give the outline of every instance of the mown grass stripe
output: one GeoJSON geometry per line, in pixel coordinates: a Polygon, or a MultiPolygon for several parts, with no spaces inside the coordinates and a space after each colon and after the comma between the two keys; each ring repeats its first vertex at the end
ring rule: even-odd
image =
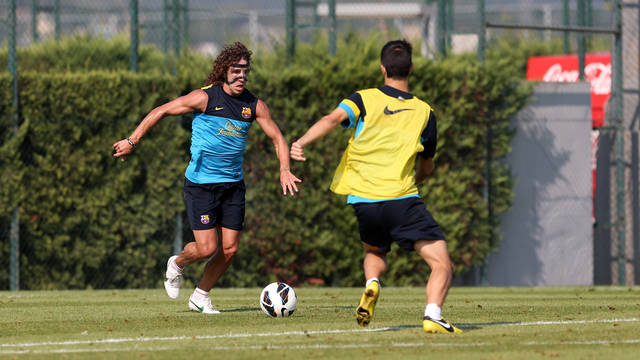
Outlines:
{"type": "MultiPolygon", "coordinates": [[[[228,339],[237,338],[264,337],[271,337],[292,336],[323,335],[347,333],[372,332],[394,331],[420,328],[420,326],[401,326],[399,327],[391,327],[360,329],[343,329],[311,331],[292,331],[273,333],[257,333],[253,334],[249,333],[235,334],[232,333],[217,335],[178,336],[168,337],[147,337],[125,338],[102,339],[90,340],[72,340],[56,342],[23,343],[15,344],[0,344],[2,348],[17,347],[58,346],[69,345],[104,344],[113,343],[167,341],[198,340],[228,339]]],[[[607,319],[585,320],[563,321],[544,321],[530,322],[508,323],[465,324],[457,325],[462,328],[469,328],[495,326],[523,326],[546,325],[566,325],[577,324],[600,323],[639,322],[638,318],[630,318],[626,319],[607,319]]]]}
{"type": "MultiPolygon", "coordinates": [[[[350,349],[390,347],[394,348],[407,347],[475,347],[480,347],[496,345],[492,343],[447,343],[418,342],[412,343],[374,344],[373,343],[336,345],[322,344],[285,346],[277,345],[222,346],[214,346],[207,349],[212,350],[225,351],[260,350],[296,350],[323,349],[327,350],[336,349],[350,349]]],[[[6,350],[0,351],[1,355],[42,354],[88,353],[142,351],[167,351],[174,350],[174,348],[165,346],[161,347],[134,347],[112,348],[104,348],[98,349],[94,348],[76,349],[45,349],[23,350],[6,350]]],[[[625,340],[601,340],[579,341],[537,342],[527,342],[520,344],[529,346],[550,345],[605,345],[628,344],[636,344],[640,343],[640,339],[627,339],[625,340]]]]}

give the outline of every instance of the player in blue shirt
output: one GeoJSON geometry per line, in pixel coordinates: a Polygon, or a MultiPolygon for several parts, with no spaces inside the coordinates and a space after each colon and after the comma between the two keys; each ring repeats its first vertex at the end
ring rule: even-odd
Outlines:
{"type": "Polygon", "coordinates": [[[189,299],[189,306],[191,310],[207,314],[217,314],[208,295],[211,289],[226,270],[237,251],[239,238],[243,227],[245,211],[245,189],[242,167],[248,132],[255,120],[274,144],[280,164],[280,181],[284,196],[298,191],[296,183],[301,181],[289,171],[289,148],[277,125],[272,119],[267,105],[245,88],[249,76],[251,52],[240,42],[225,47],[214,63],[205,87],[198,89],[154,109],[145,117],[130,136],[113,144],[114,157],[124,160],[132,152],[146,132],[165,116],[193,112],[195,116],[192,124],[191,159],[185,174],[184,195],[186,210],[195,240],[187,244],[179,255],[169,257],[164,284],[169,298],[178,298],[184,266],[200,260],[209,259],[200,282],[189,299]],[[221,238],[222,249],[218,249],[218,237],[221,238]]]}

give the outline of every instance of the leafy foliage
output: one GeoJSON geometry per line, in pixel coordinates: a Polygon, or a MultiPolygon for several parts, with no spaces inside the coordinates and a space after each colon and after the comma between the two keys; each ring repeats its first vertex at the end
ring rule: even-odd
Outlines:
{"type": "Polygon", "coordinates": [[[174,78],[120,73],[91,72],[61,75],[28,73],[20,76],[22,124],[17,136],[9,137],[2,147],[2,172],[10,175],[8,187],[3,186],[3,214],[9,214],[8,207],[19,204],[20,217],[21,289],[55,289],[97,287],[146,287],[159,281],[156,274],[170,247],[164,239],[172,237],[174,213],[183,206],[175,190],[180,186],[188,134],[177,121],[168,119],[157,126],[133,156],[123,163],[115,161],[110,150],[112,142],[127,135],[149,109],[174,96],[177,92],[174,78]],[[176,159],[167,163],[166,158],[176,159]]]}
{"type": "MultiPolygon", "coordinates": [[[[128,48],[122,39],[108,40],[80,38],[39,45],[21,50],[29,60],[20,61],[20,106],[21,122],[17,132],[11,131],[10,76],[0,74],[0,122],[0,168],[2,172],[0,227],[7,229],[13,207],[20,206],[21,289],[113,288],[158,286],[176,231],[175,215],[183,213],[182,184],[189,155],[189,119],[166,118],[153,128],[125,163],[111,157],[111,144],[129,134],[146,113],[154,107],[202,85],[213,60],[190,54],[181,56],[176,77],[166,76],[170,60],[153,48],[144,49],[140,75],[128,71],[128,48]]],[[[512,196],[510,175],[501,160],[510,150],[509,118],[525,105],[530,91],[512,66],[484,66],[465,56],[437,61],[417,57],[410,83],[413,93],[430,103],[438,113],[439,141],[434,174],[419,190],[427,205],[444,230],[457,273],[464,273],[470,266],[480,263],[497,244],[497,215],[509,208],[512,196]],[[491,171],[490,206],[484,196],[489,158],[491,171]]],[[[218,286],[258,286],[276,279],[294,284],[349,286],[362,283],[362,252],[354,214],[343,198],[327,190],[334,170],[351,134],[338,128],[306,149],[307,163],[292,163],[293,172],[304,180],[298,195],[284,198],[279,183],[279,164],[271,141],[255,123],[250,134],[245,157],[245,181],[247,185],[246,228],[233,264],[218,286]]],[[[337,57],[327,55],[326,44],[299,45],[297,59],[287,66],[283,48],[259,55],[254,61],[249,88],[268,104],[272,116],[289,142],[302,135],[307,128],[351,93],[361,88],[380,86],[379,51],[383,41],[375,37],[365,40],[350,35],[340,44],[337,57]]],[[[392,248],[385,283],[391,285],[423,284],[429,270],[419,256],[392,248]]],[[[7,283],[8,234],[0,231],[0,283],[7,283]]],[[[186,268],[187,285],[198,282],[204,263],[186,268]]],[[[183,219],[184,241],[192,239],[188,225],[183,219]]]]}

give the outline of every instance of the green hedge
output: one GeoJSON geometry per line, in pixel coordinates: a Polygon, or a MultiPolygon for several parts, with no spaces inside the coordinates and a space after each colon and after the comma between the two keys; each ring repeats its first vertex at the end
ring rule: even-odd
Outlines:
{"type": "MultiPolygon", "coordinates": [[[[30,52],[29,66],[20,68],[20,126],[17,134],[10,130],[10,76],[0,74],[0,122],[0,167],[2,174],[0,198],[0,288],[8,288],[8,225],[13,207],[20,206],[21,289],[159,287],[175,234],[175,215],[183,212],[182,191],[183,173],[188,161],[189,119],[167,118],[150,131],[126,163],[112,159],[111,143],[129,134],[146,113],[155,106],[201,85],[209,71],[211,60],[191,54],[182,57],[177,77],[160,76],[162,61],[146,63],[142,75],[127,72],[128,60],[105,71],[70,64],[63,73],[43,72],[42,62],[60,70],[52,54],[58,59],[88,53],[92,47],[106,46],[103,40],[84,39],[86,49],[50,42],[44,50],[23,49],[19,55],[30,52]]],[[[484,198],[487,129],[491,126],[493,214],[498,215],[508,209],[512,196],[511,177],[501,161],[510,150],[509,118],[524,105],[531,90],[514,73],[463,58],[440,61],[417,58],[410,82],[413,92],[430,103],[438,113],[439,144],[434,175],[419,191],[445,232],[458,275],[481,262],[492,249],[491,239],[498,239],[498,222],[490,223],[487,203],[484,198]]],[[[282,197],[279,182],[279,167],[271,142],[255,123],[250,135],[245,160],[247,191],[246,230],[240,240],[240,250],[231,268],[220,281],[219,286],[259,286],[276,279],[296,284],[362,285],[362,251],[352,210],[343,197],[331,193],[327,187],[351,132],[338,129],[306,149],[308,160],[304,163],[292,163],[293,173],[305,180],[297,197],[282,197]]],[[[381,85],[378,57],[381,41],[350,38],[341,45],[337,57],[328,57],[325,44],[300,46],[297,61],[287,68],[283,49],[257,55],[248,87],[268,104],[273,117],[290,142],[356,89],[381,85]]],[[[385,281],[389,285],[423,284],[429,270],[417,255],[393,248],[385,281]]],[[[203,263],[187,268],[187,283],[197,283],[203,263]]],[[[111,48],[113,59],[127,59],[127,48],[114,43],[111,48]]],[[[184,222],[184,240],[192,239],[188,225],[184,222]]],[[[146,57],[163,59],[151,49],[146,57]]],[[[81,65],[79,59],[64,61],[81,65]]]]}
{"type": "MultiPolygon", "coordinates": [[[[112,158],[111,143],[127,135],[149,109],[180,93],[174,78],[120,73],[91,72],[93,73],[60,75],[28,73],[20,77],[20,108],[23,119],[18,136],[9,137],[2,147],[0,161],[3,174],[17,174],[9,177],[3,176],[2,215],[10,214],[10,209],[19,203],[20,215],[20,283],[22,289],[56,289],[98,287],[147,287],[158,284],[158,271],[172,247],[164,239],[173,237],[175,212],[183,206],[177,191],[182,181],[181,176],[187,156],[183,150],[188,141],[188,134],[177,121],[167,120],[156,127],[136,154],[123,163],[112,158]]],[[[6,279],[8,264],[2,264],[2,284],[6,279]]],[[[8,259],[8,246],[3,246],[2,259],[8,259]]],[[[3,217],[3,226],[9,220],[3,217]]]]}

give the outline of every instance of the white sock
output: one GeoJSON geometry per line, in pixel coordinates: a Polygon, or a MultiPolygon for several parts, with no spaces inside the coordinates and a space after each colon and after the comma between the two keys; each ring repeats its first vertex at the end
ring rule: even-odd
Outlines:
{"type": "Polygon", "coordinates": [[[378,278],[376,277],[369,279],[366,281],[365,287],[369,286],[373,281],[379,282],[378,283],[379,287],[381,287],[380,284],[380,282],[378,278]]]}
{"type": "Polygon", "coordinates": [[[437,304],[433,303],[430,303],[426,305],[425,312],[425,316],[429,316],[432,319],[437,320],[441,320],[441,309],[437,304]]]}
{"type": "Polygon", "coordinates": [[[194,293],[195,297],[199,298],[203,298],[207,297],[209,292],[207,291],[205,291],[197,287],[196,288],[194,291],[194,293]]]}
{"type": "Polygon", "coordinates": [[[181,273],[183,272],[183,268],[180,268],[176,263],[174,258],[170,263],[172,268],[177,271],[181,273]]]}

